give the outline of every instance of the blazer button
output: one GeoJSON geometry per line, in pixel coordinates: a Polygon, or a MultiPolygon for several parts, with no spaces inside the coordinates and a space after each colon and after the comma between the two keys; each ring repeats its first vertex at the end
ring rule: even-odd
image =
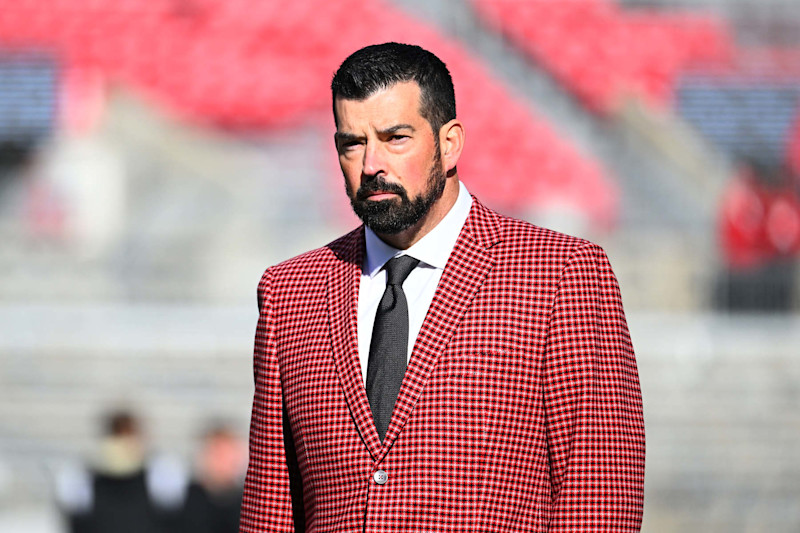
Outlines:
{"type": "Polygon", "coordinates": [[[383,470],[378,470],[374,473],[373,478],[374,480],[377,484],[381,485],[385,484],[388,480],[388,474],[383,470]]]}

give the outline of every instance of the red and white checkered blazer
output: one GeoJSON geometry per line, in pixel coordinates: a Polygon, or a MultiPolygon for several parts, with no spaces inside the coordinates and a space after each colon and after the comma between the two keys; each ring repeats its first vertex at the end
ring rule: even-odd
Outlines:
{"type": "Polygon", "coordinates": [[[447,265],[415,345],[384,442],[379,442],[362,379],[356,340],[357,299],[364,244],[362,227],[329,244],[266,270],[258,288],[260,313],[255,342],[255,390],[250,439],[251,453],[241,517],[242,532],[314,531],[323,532],[528,532],[638,531],[643,517],[644,430],[638,374],[616,280],[604,252],[594,244],[499,215],[475,201],[447,265]],[[389,478],[380,485],[373,475],[381,469],[389,478]]]}

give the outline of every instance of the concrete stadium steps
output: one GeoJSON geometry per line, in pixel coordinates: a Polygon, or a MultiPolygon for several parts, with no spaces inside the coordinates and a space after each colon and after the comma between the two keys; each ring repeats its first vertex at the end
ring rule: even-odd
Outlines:
{"type": "Polygon", "coordinates": [[[638,359],[644,402],[647,442],[645,531],[662,532],[702,531],[707,532],[739,532],[796,531],[800,526],[800,451],[800,344],[800,317],[787,317],[645,314],[629,314],[629,322],[638,359]]]}
{"type": "MultiPolygon", "coordinates": [[[[64,460],[89,456],[95,444],[98,417],[109,407],[127,401],[140,410],[154,449],[188,459],[198,432],[208,418],[226,417],[246,433],[252,392],[251,350],[256,317],[255,307],[143,306],[0,306],[0,387],[5,401],[0,406],[0,458],[11,479],[4,489],[16,503],[47,505],[53,467],[64,460]]],[[[627,311],[641,377],[648,440],[645,531],[792,531],[800,527],[800,514],[790,502],[800,500],[800,365],[800,317],[693,315],[627,311]]]]}
{"type": "Polygon", "coordinates": [[[0,487],[0,494],[8,493],[11,500],[40,503],[48,501],[53,468],[65,460],[89,459],[95,448],[102,415],[116,406],[130,406],[139,413],[153,450],[189,460],[198,436],[212,420],[227,420],[245,436],[252,397],[252,340],[257,313],[255,308],[203,308],[159,306],[132,306],[124,308],[108,306],[62,306],[3,306],[0,310],[0,384],[4,400],[0,406],[0,468],[10,472],[9,482],[0,487]]]}

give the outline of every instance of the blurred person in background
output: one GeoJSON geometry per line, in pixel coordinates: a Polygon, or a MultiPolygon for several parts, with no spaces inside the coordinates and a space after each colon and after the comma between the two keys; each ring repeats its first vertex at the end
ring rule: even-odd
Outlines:
{"type": "Polygon", "coordinates": [[[245,444],[231,428],[224,424],[215,424],[203,436],[200,450],[197,455],[194,478],[188,488],[182,523],[184,533],[236,533],[239,529],[239,515],[241,504],[245,470],[247,463],[247,449],[245,444]]]}
{"type": "Polygon", "coordinates": [[[125,409],[110,413],[104,421],[104,431],[96,459],[87,467],[66,468],[59,473],[56,480],[56,497],[66,520],[68,533],[171,533],[177,531],[181,507],[185,498],[186,474],[176,463],[164,457],[152,456],[148,453],[140,421],[132,411],[125,409]]]}
{"type": "Polygon", "coordinates": [[[778,163],[764,164],[754,159],[743,162],[740,172],[728,183],[721,200],[718,228],[723,264],[715,289],[714,301],[718,308],[736,312],[790,312],[795,306],[797,260],[800,255],[800,196],[796,179],[787,167],[778,163]]]}
{"type": "Polygon", "coordinates": [[[644,481],[644,428],[638,374],[617,284],[604,251],[594,244],[502,216],[473,199],[455,171],[464,143],[464,126],[456,117],[453,83],[444,62],[417,46],[388,43],[361,48],[342,63],[332,81],[336,147],[352,207],[365,224],[326,246],[267,269],[257,290],[260,310],[254,353],[255,391],[250,434],[250,459],[242,505],[241,532],[321,531],[636,531],[641,527],[644,481]]]}

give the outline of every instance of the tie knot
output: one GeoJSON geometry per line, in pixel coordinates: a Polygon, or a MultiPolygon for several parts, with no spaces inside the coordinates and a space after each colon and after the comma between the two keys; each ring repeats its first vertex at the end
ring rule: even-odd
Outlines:
{"type": "Polygon", "coordinates": [[[387,285],[401,285],[405,280],[413,269],[417,266],[419,260],[407,255],[404,255],[392,258],[384,265],[387,272],[387,285]]]}

